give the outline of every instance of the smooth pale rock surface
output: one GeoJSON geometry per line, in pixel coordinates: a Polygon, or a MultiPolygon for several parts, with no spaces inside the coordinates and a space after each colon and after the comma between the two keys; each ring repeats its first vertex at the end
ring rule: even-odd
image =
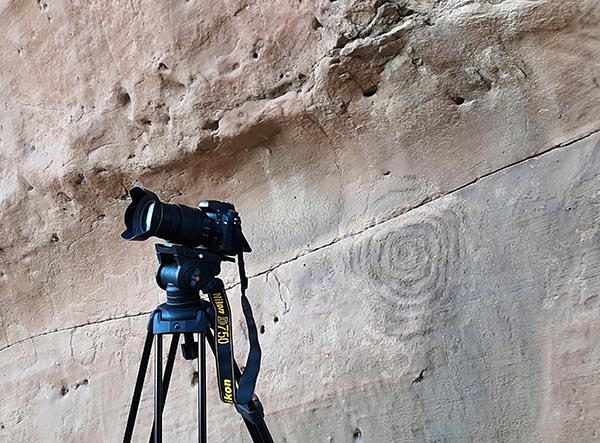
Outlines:
{"type": "MultiPolygon", "coordinates": [[[[118,1],[0,1],[2,30],[0,83],[0,379],[4,401],[0,407],[0,442],[120,441],[149,313],[163,297],[153,280],[156,263],[152,242],[130,244],[119,240],[129,186],[142,183],[166,200],[193,205],[205,198],[234,201],[254,251],[247,259],[255,313],[263,326],[264,368],[258,386],[276,442],[590,442],[599,438],[598,338],[600,151],[597,133],[600,129],[600,6],[597,1],[456,0],[227,2],[122,0],[118,1]]],[[[195,441],[193,364],[179,360],[166,412],[165,441],[195,441]]],[[[233,409],[219,403],[210,369],[210,441],[250,441],[233,409]]],[[[152,401],[144,396],[136,441],[144,441],[149,433],[152,401]]],[[[237,311],[239,359],[245,359],[245,334],[237,311]]],[[[235,266],[227,266],[222,276],[233,285],[235,266]]],[[[236,287],[231,295],[238,312],[236,287]]]]}

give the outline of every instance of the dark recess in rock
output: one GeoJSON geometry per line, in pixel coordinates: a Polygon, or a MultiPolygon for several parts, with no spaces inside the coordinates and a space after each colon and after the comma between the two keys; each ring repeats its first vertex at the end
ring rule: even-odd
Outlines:
{"type": "Polygon", "coordinates": [[[122,92],[118,97],[118,101],[121,106],[127,106],[131,103],[131,99],[130,95],[126,92],[122,92]]]}
{"type": "Polygon", "coordinates": [[[219,129],[219,124],[220,124],[219,120],[208,120],[204,122],[202,126],[202,129],[213,131],[215,131],[219,129]]]}
{"type": "Polygon", "coordinates": [[[376,94],[378,87],[377,85],[374,85],[368,88],[363,91],[363,96],[368,97],[370,97],[376,94]]]}
{"type": "Polygon", "coordinates": [[[422,370],[421,371],[419,375],[411,382],[411,386],[414,384],[419,383],[424,380],[424,376],[425,370],[426,372],[428,368],[427,367],[422,370]]]}
{"type": "Polygon", "coordinates": [[[74,388],[76,391],[79,387],[88,385],[89,384],[89,380],[88,379],[84,379],[76,383],[75,384],[74,388]]]}

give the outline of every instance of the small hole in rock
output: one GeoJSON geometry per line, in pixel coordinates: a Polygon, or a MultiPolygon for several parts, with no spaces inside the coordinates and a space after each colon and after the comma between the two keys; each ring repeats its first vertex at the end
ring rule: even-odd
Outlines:
{"type": "Polygon", "coordinates": [[[377,85],[374,85],[370,87],[363,91],[363,96],[368,97],[374,96],[378,89],[377,85]]]}
{"type": "Polygon", "coordinates": [[[53,233],[51,239],[52,242],[58,242],[59,240],[59,238],[57,234],[55,233],[53,233]]]}
{"type": "Polygon", "coordinates": [[[391,171],[386,171],[382,174],[385,176],[386,176],[390,175],[391,171]]]}
{"type": "Polygon", "coordinates": [[[273,319],[273,321],[274,323],[278,323],[279,319],[276,315],[273,319]]]}
{"type": "Polygon", "coordinates": [[[214,131],[218,130],[219,128],[220,121],[218,120],[207,120],[202,126],[202,128],[207,130],[214,131]]]}
{"type": "Polygon", "coordinates": [[[257,52],[253,52],[252,55],[253,58],[257,59],[259,56],[257,52]]]}
{"type": "Polygon", "coordinates": [[[263,334],[265,333],[265,327],[266,326],[262,325],[260,327],[260,333],[263,334]]]}
{"type": "Polygon", "coordinates": [[[27,191],[32,191],[34,189],[33,186],[31,186],[31,185],[27,187],[27,191]]]}
{"type": "Polygon", "coordinates": [[[454,97],[452,97],[452,101],[453,100],[455,104],[460,105],[461,105],[465,102],[465,98],[458,96],[454,97]]]}
{"type": "Polygon", "coordinates": [[[299,73],[298,76],[298,80],[302,80],[306,79],[306,75],[302,74],[304,73],[299,73]]]}
{"type": "Polygon", "coordinates": [[[120,94],[118,98],[119,104],[122,106],[126,106],[131,103],[131,99],[130,95],[126,92],[124,92],[120,94]]]}
{"type": "Polygon", "coordinates": [[[360,429],[358,428],[356,428],[353,433],[353,439],[355,440],[359,439],[362,435],[362,433],[360,429]]]}
{"type": "Polygon", "coordinates": [[[166,66],[165,64],[161,62],[161,63],[158,64],[158,69],[159,71],[164,70],[168,70],[167,64],[166,66]]]}
{"type": "Polygon", "coordinates": [[[69,390],[66,386],[62,386],[60,390],[60,394],[61,396],[65,396],[69,391],[69,390]]]}
{"type": "Polygon", "coordinates": [[[84,176],[82,173],[78,173],[76,176],[74,181],[75,185],[81,185],[84,180],[85,177],[84,176]]]}
{"type": "Polygon", "coordinates": [[[323,26],[319,20],[315,17],[313,17],[312,23],[311,25],[313,30],[316,30],[323,27],[323,26]]]}
{"type": "Polygon", "coordinates": [[[192,375],[191,384],[192,387],[194,387],[198,385],[199,379],[199,375],[198,371],[194,371],[192,375]]]}
{"type": "Polygon", "coordinates": [[[79,387],[84,386],[89,384],[89,380],[88,379],[84,379],[81,381],[76,383],[74,388],[76,391],[79,387]]]}
{"type": "Polygon", "coordinates": [[[131,153],[133,154],[129,154],[127,158],[129,160],[135,158],[135,154],[131,153]]]}

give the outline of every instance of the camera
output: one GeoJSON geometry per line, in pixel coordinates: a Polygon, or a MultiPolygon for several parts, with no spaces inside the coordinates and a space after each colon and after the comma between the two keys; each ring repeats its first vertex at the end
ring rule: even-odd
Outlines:
{"type": "Polygon", "coordinates": [[[231,203],[213,200],[202,201],[197,209],[180,204],[170,204],[161,202],[156,194],[140,186],[131,188],[130,193],[132,201],[125,211],[125,221],[126,229],[121,235],[122,239],[129,240],[142,241],[154,236],[161,238],[168,242],[188,247],[201,247],[217,254],[228,256],[234,256],[242,252],[251,252],[251,248],[242,233],[240,217],[231,203]]]}

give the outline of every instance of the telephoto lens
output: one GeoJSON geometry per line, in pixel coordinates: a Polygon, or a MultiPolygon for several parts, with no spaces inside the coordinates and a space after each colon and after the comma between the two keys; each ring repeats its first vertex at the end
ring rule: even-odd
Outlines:
{"type": "Polygon", "coordinates": [[[129,191],[132,201],[125,213],[125,221],[126,229],[121,235],[123,239],[141,241],[145,240],[152,236],[161,238],[171,243],[192,247],[208,244],[216,233],[214,220],[200,209],[193,208],[180,204],[170,204],[161,202],[156,194],[141,187],[134,187],[129,191]]]}

